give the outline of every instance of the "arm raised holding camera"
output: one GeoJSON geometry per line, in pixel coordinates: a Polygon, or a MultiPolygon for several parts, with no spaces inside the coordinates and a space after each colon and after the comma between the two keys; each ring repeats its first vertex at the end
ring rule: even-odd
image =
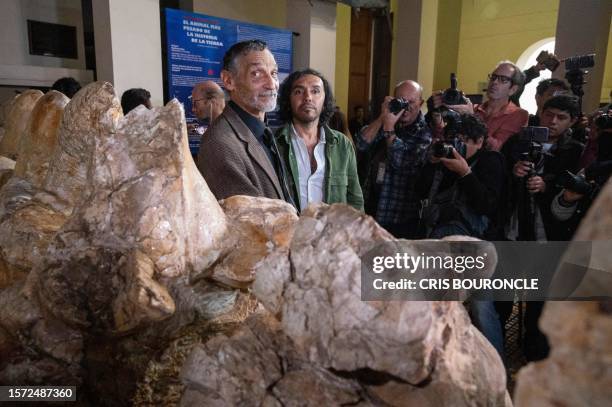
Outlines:
{"type": "Polygon", "coordinates": [[[396,123],[404,112],[403,109],[396,114],[390,112],[388,106],[393,97],[389,96],[386,96],[381,106],[381,114],[371,123],[365,128],[361,134],[362,139],[367,143],[372,143],[382,128],[383,132],[388,132],[389,136],[386,137],[388,146],[392,143],[395,138],[395,134],[393,134],[396,123]]]}

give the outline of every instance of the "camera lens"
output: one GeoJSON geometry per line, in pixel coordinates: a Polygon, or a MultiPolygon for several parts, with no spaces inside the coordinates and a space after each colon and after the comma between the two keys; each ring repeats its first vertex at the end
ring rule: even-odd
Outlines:
{"type": "Polygon", "coordinates": [[[390,112],[394,114],[398,114],[401,110],[406,109],[410,106],[409,105],[408,103],[399,98],[396,98],[389,101],[388,107],[390,112]]]}

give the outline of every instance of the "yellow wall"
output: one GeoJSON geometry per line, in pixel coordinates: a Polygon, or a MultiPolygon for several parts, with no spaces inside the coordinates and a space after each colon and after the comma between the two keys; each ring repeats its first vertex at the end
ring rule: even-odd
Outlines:
{"type": "Polygon", "coordinates": [[[486,81],[487,75],[499,61],[506,59],[516,61],[523,51],[529,46],[539,40],[555,36],[559,0],[518,0],[508,1],[486,0],[471,0],[462,2],[460,35],[457,73],[461,89],[468,93],[481,93],[478,83],[486,81]]]}
{"type": "Polygon", "coordinates": [[[422,2],[421,18],[419,56],[418,65],[418,81],[423,88],[425,100],[433,91],[434,69],[435,65],[438,12],[438,0],[428,0],[422,2]]]}
{"type": "Polygon", "coordinates": [[[350,42],[351,20],[351,8],[346,5],[338,3],[336,13],[336,55],[334,95],[336,100],[336,105],[338,105],[345,114],[350,114],[353,112],[348,112],[348,94],[349,78],[350,56],[350,42]]]}
{"type": "Polygon", "coordinates": [[[286,26],[286,17],[287,13],[286,0],[250,0],[246,1],[242,0],[193,0],[193,4],[194,12],[218,17],[250,22],[284,29],[286,26]]]}
{"type": "MultiPolygon", "coordinates": [[[[437,26],[434,74],[433,81],[433,90],[443,90],[449,87],[449,83],[450,73],[457,72],[457,68],[461,19],[461,12],[462,6],[461,1],[453,0],[439,0],[437,26]]],[[[459,85],[461,89],[462,84],[460,81],[459,85]]]]}
{"type": "MultiPolygon", "coordinates": [[[[611,103],[610,93],[612,90],[612,26],[611,24],[608,40],[607,55],[605,63],[604,78],[603,78],[601,98],[600,101],[602,103],[611,103]]],[[[597,60],[596,63],[600,63],[597,60]]]]}

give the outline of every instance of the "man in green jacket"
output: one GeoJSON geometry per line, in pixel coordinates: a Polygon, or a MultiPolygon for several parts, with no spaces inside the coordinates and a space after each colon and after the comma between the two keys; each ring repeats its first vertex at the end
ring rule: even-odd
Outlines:
{"type": "Polygon", "coordinates": [[[356,159],[352,144],[346,136],[328,127],[327,121],[333,113],[333,95],[328,82],[320,72],[310,69],[293,72],[287,77],[281,86],[279,98],[280,115],[285,125],[277,131],[276,136],[279,152],[284,162],[286,182],[296,204],[301,212],[311,203],[321,202],[330,203],[344,203],[352,206],[359,210],[363,210],[363,197],[357,174],[356,159]]]}

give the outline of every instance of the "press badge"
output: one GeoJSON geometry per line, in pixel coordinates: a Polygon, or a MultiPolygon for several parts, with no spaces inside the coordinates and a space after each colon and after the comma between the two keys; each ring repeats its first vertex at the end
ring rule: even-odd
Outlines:
{"type": "Polygon", "coordinates": [[[379,162],[378,165],[378,169],[376,178],[376,182],[377,184],[381,184],[383,183],[386,167],[386,163],[384,162],[379,162]]]}

